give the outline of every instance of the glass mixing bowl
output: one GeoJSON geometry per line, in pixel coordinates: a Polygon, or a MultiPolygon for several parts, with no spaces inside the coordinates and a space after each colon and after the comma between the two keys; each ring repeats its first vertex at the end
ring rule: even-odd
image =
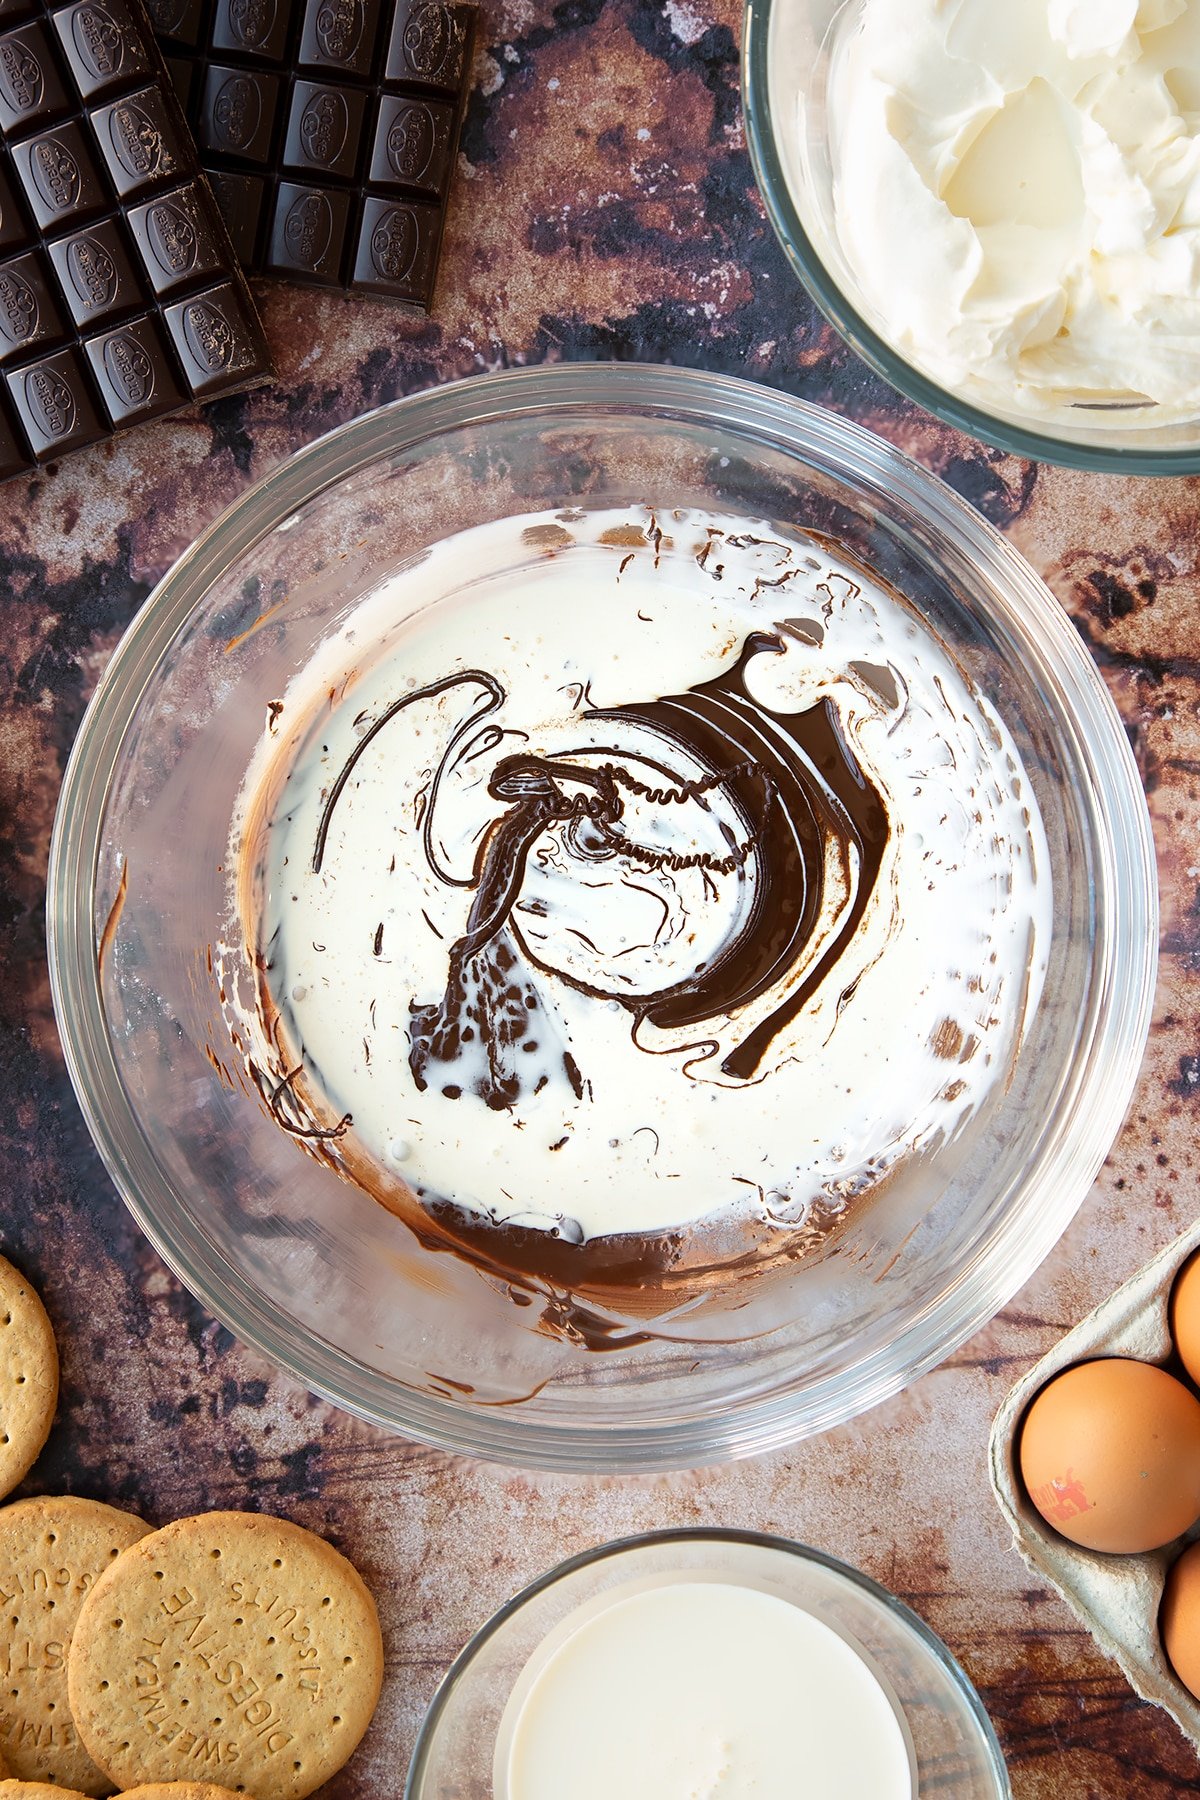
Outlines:
{"type": "Polygon", "coordinates": [[[1121,1123],[1144,1046],[1155,970],[1156,883],[1146,804],[1119,717],[1066,616],[1031,569],[966,503],[887,445],[846,421],[759,387],[694,371],[587,364],[501,373],[414,396],[355,421],[287,461],[224,514],[169,572],[133,623],[92,701],[67,771],[50,860],[49,949],[56,1007],[70,1071],[96,1144],[135,1217],[178,1276],[232,1330],[316,1391],[370,1420],[442,1447],[511,1462],[580,1470],[662,1468],[733,1458],[781,1445],[859,1413],[934,1364],[1009,1299],[1054,1243],[1085,1195],[1121,1123]],[[424,1251],[397,1217],[298,1149],[223,1066],[233,1059],[208,956],[226,915],[226,846],[234,800],[274,698],[347,612],[407,559],[465,525],[559,505],[601,507],[648,501],[818,527],[882,572],[923,611],[1006,721],[1036,791],[1048,837],[1056,904],[1046,986],[1007,1087],[997,1088],[966,1130],[922,1166],[919,1183],[886,1185],[830,1254],[775,1287],[770,1331],[710,1306],[654,1339],[601,1353],[534,1329],[538,1314],[455,1256],[424,1251]]]}
{"type": "Polygon", "coordinates": [[[1164,420],[1153,405],[1075,407],[1052,423],[1040,423],[1026,411],[984,410],[939,385],[892,345],[886,322],[869,302],[840,247],[835,217],[829,119],[830,42],[862,8],[863,0],[748,0],[745,12],[742,63],[743,93],[751,157],[766,209],[790,263],[826,317],[862,357],[893,386],[949,424],[1018,455],[1085,468],[1140,474],[1182,474],[1200,471],[1200,419],[1164,420]]]}
{"type": "Polygon", "coordinates": [[[506,1706],[528,1661],[551,1633],[565,1633],[567,1618],[583,1609],[599,1609],[606,1594],[671,1580],[718,1581],[758,1588],[790,1601],[851,1642],[886,1685],[910,1743],[917,1797],[935,1793],[945,1800],[1008,1800],[1011,1792],[1000,1747],[975,1690],[947,1648],[911,1610],[872,1581],[841,1562],[798,1543],[759,1534],[719,1530],[684,1530],[648,1534],[606,1545],[568,1560],[521,1592],[480,1629],[457,1658],[432,1701],[417,1741],[404,1800],[492,1800],[494,1759],[506,1706]]]}

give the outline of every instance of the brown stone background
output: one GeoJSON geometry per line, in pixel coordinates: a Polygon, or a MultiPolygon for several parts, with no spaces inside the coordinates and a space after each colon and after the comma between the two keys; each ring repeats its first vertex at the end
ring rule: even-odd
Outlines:
{"type": "Polygon", "coordinates": [[[154,1520],[215,1505],[278,1509],[335,1538],[359,1564],[381,1600],[389,1654],[383,1705],[364,1748],[326,1792],[331,1800],[394,1800],[421,1713],[450,1658],[497,1604],[563,1555],[621,1533],[671,1524],[720,1523],[792,1534],[856,1563],[914,1605],[967,1665],[1001,1733],[1018,1800],[1172,1796],[1197,1789],[1198,1757],[1161,1712],[1140,1703],[1063,1606],[1032,1579],[1006,1541],[984,1474],[988,1422],[1014,1376],[1195,1214],[1200,1112],[1200,654],[1198,482],[1099,478],[1028,465],[953,434],[901,401],[831,335],[789,275],[755,198],[738,97],[739,5],[731,0],[489,0],[438,304],[431,320],[279,285],[260,289],[279,385],[137,433],[0,492],[0,1216],[4,1248],[39,1282],[61,1337],[65,1374],[60,1422],[28,1491],[68,1489],[137,1507],[154,1520]],[[1089,1202],[1049,1263],[988,1330],[890,1406],[790,1453],[735,1468],[656,1479],[586,1481],[518,1475],[384,1439],[315,1401],[243,1350],[177,1286],[125,1216],[92,1149],[71,1093],[51,1016],[42,915],[48,838],[61,770],[85,703],[127,620],[171,561],[219,510],[295,447],[366,408],[437,381],[511,364],[580,357],[682,361],[749,376],[850,413],[932,466],[1002,528],[1045,576],[1096,656],[1126,721],[1151,794],[1164,899],[1162,991],[1144,1070],[1127,1126],[1089,1202]]]}

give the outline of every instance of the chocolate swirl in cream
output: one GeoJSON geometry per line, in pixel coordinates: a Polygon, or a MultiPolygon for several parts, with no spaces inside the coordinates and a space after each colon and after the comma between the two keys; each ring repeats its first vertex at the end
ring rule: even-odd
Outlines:
{"type": "Polygon", "coordinates": [[[256,974],[253,1003],[231,1004],[231,1020],[264,1103],[306,1150],[374,1193],[435,1247],[456,1249],[495,1274],[555,1291],[542,1325],[605,1342],[604,1306],[645,1314],[736,1269],[812,1254],[908,1160],[930,1154],[964,1128],[1008,1070],[1042,983],[1050,904],[1041,823],[1017,753],[1000,721],[914,610],[823,541],[695,514],[635,512],[510,519],[463,534],[363,602],[284,695],[248,777],[235,834],[237,912],[256,974]]]}
{"type": "MultiPolygon", "coordinates": [[[[487,792],[508,807],[483,834],[470,882],[474,898],[463,935],[450,947],[445,993],[439,1003],[411,1006],[409,1065],[419,1091],[436,1077],[448,1098],[461,1096],[464,1047],[477,1038],[486,1049],[487,1067],[468,1087],[494,1109],[512,1108],[523,1095],[522,1051],[538,1049],[533,1034],[553,1030],[521,965],[568,981],[595,1000],[611,1000],[660,1029],[701,1026],[720,1017],[740,1017],[752,999],[786,986],[820,916],[826,847],[832,841],[853,899],[837,932],[805,976],[720,1064],[724,1075],[753,1078],[770,1043],[808,1001],[857,928],[879,869],[888,828],[885,808],[846,748],[828,700],[793,717],[773,720],[745,688],[745,665],[757,654],[785,651],[777,635],[750,634],[732,668],[685,694],[584,714],[611,725],[615,758],[626,723],[644,724],[662,744],[650,782],[615,762],[515,754],[498,761],[487,792]],[[649,872],[744,877],[751,855],[758,874],[753,899],[730,939],[702,969],[636,998],[604,984],[602,970],[590,981],[558,971],[535,956],[514,916],[533,846],[553,827],[562,828],[562,847],[583,871],[612,857],[649,872]],[[627,795],[658,809],[706,801],[718,789],[726,790],[738,823],[722,851],[666,849],[636,842],[622,828],[627,795]],[[672,770],[680,751],[709,770],[699,779],[672,770]]],[[[479,670],[441,679],[392,703],[364,735],[341,769],[321,812],[312,859],[314,875],[323,870],[333,814],[359,761],[378,735],[411,707],[453,688],[479,689],[486,698],[455,731],[433,777],[422,832],[422,850],[433,876],[449,885],[465,885],[438,864],[432,828],[437,795],[448,768],[493,740],[481,722],[503,706],[506,692],[495,677],[479,670]]],[[[567,1048],[562,1065],[578,1098],[584,1093],[578,1058],[567,1048]]]]}

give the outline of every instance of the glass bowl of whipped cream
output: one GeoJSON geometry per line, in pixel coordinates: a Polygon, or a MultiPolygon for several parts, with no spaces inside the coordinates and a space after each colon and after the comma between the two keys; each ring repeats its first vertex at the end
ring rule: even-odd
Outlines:
{"type": "Polygon", "coordinates": [[[467,1794],[502,1800],[556,1800],[569,1768],[573,1800],[659,1800],[665,1795],[813,1793],[835,1800],[912,1800],[935,1791],[949,1800],[1011,1800],[1003,1756],[980,1698],[948,1649],[914,1612],[876,1583],[833,1557],[790,1540],[729,1529],[650,1532],[575,1555],[524,1589],[483,1625],[456,1659],[426,1713],[405,1787],[405,1800],[456,1800],[467,1794]]]}
{"type": "Polygon", "coordinates": [[[93,1136],[133,1212],[171,1267],[230,1329],[352,1412],[434,1444],[522,1463],[579,1469],[677,1467],[762,1451],[856,1414],[930,1367],[1009,1299],[1073,1216],[1118,1129],[1143,1049],[1155,966],[1156,888],[1146,805],[1120,719],[1064,614],[1022,559],[947,488],[861,429],[782,395],[694,371],[584,364],[498,374],[417,396],[357,420],[289,460],[219,519],[162,581],[122,642],[88,712],[63,785],[50,880],[50,967],[67,1059],[93,1136]]]}
{"type": "Polygon", "coordinates": [[[829,320],[878,373],[945,421],[1018,454],[1090,468],[1175,474],[1200,470],[1200,7],[1187,0],[949,0],[748,0],[742,76],[751,154],[769,215],[793,267],[829,320]]]}

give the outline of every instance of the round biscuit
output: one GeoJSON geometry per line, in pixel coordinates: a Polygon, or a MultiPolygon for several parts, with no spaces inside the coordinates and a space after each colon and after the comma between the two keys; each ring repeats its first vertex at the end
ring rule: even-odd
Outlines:
{"type": "Polygon", "coordinates": [[[157,1782],[139,1786],[125,1791],[117,1800],[248,1800],[244,1793],[235,1793],[229,1789],[202,1782],[182,1781],[178,1782],[157,1782]]]}
{"type": "Polygon", "coordinates": [[[95,1760],[119,1786],[208,1777],[260,1800],[302,1800],[343,1766],[365,1732],[378,1701],[383,1669],[382,1641],[374,1601],[354,1567],[328,1543],[290,1522],[259,1514],[212,1513],[177,1521],[136,1544],[108,1568],[87,1597],[72,1643],[69,1670],[70,1705],[80,1737],[95,1760]]]}
{"type": "Polygon", "coordinates": [[[0,1257],[0,1497],[10,1492],[31,1468],[47,1439],[57,1406],[59,1378],[58,1354],[53,1330],[40,1298],[21,1274],[8,1262],[0,1257]]]}
{"type": "Polygon", "coordinates": [[[38,1781],[29,1782],[16,1779],[2,1779],[0,1783],[0,1800],[88,1800],[77,1791],[38,1781]]]}
{"type": "Polygon", "coordinates": [[[150,1527],[136,1516],[92,1500],[66,1496],[21,1501],[0,1509],[0,1627],[0,1746],[12,1775],[26,1782],[44,1782],[99,1795],[109,1791],[110,1783],[81,1746],[71,1718],[67,1688],[67,1649],[84,1599],[99,1575],[132,1543],[149,1533],[150,1527]]]}

